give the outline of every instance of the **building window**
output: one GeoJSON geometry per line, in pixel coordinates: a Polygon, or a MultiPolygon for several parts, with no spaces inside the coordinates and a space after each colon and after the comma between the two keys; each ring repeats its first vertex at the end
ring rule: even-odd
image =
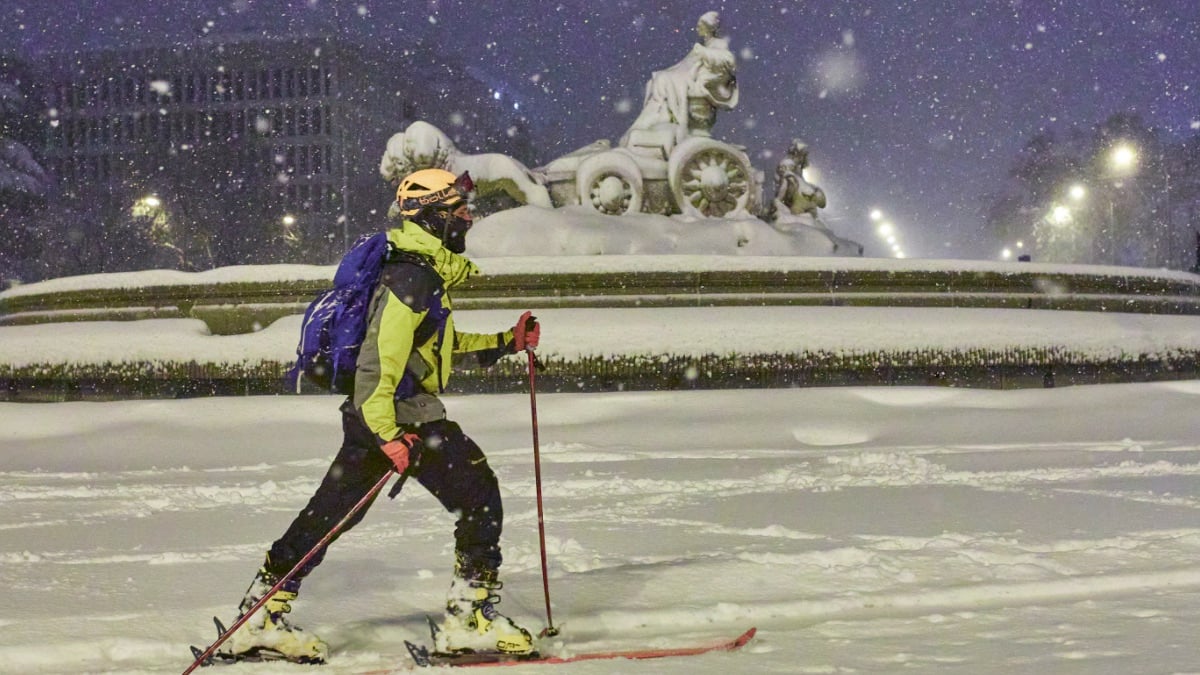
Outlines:
{"type": "Polygon", "coordinates": [[[308,115],[310,122],[310,131],[312,135],[317,136],[322,135],[322,125],[321,112],[319,107],[314,107],[309,109],[308,115]]]}

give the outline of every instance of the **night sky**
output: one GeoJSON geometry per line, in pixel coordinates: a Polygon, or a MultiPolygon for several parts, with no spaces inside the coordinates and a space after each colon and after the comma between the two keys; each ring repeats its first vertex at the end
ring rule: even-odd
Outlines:
{"type": "Polygon", "coordinates": [[[909,257],[995,257],[998,245],[984,234],[981,213],[1025,142],[1041,129],[1089,128],[1116,112],[1133,111],[1174,141],[1200,132],[1200,3],[1195,0],[1026,0],[684,1],[667,3],[642,1],[337,0],[0,0],[0,51],[17,51],[28,57],[72,47],[116,46],[189,39],[207,32],[327,30],[340,24],[341,34],[400,50],[418,42],[458,54],[479,78],[520,102],[538,136],[539,163],[603,137],[616,141],[640,110],[643,86],[652,71],[677,63],[695,40],[694,23],[704,11],[717,10],[739,64],[740,106],[718,117],[714,136],[746,147],[755,165],[769,177],[793,136],[810,145],[814,180],[830,195],[824,218],[836,231],[866,243],[868,256],[885,254],[871,230],[867,212],[879,207],[895,222],[909,257]]]}

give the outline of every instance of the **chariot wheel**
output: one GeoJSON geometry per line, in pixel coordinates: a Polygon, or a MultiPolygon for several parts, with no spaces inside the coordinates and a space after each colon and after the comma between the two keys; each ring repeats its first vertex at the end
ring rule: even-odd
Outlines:
{"type": "Polygon", "coordinates": [[[614,151],[608,151],[590,157],[581,162],[576,173],[576,182],[580,203],[583,207],[605,215],[623,215],[629,213],[636,213],[641,210],[643,195],[643,181],[640,169],[634,160],[625,153],[614,151]]]}
{"type": "Polygon", "coordinates": [[[755,207],[755,181],[754,170],[744,152],[734,146],[704,137],[693,137],[685,140],[673,149],[669,158],[668,179],[672,194],[681,213],[694,217],[722,217],[734,211],[749,211],[755,207]]]}

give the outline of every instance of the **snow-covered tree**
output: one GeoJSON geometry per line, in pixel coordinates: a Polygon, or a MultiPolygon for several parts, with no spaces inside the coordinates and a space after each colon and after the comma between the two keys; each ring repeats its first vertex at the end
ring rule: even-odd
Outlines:
{"type": "Polygon", "coordinates": [[[1019,240],[1032,244],[1036,260],[1051,262],[1100,263],[1185,269],[1191,260],[1186,256],[1187,222],[1200,203],[1200,141],[1170,146],[1157,129],[1147,126],[1138,115],[1122,113],[1111,116],[1089,132],[1075,129],[1061,137],[1050,131],[1040,132],[1021,150],[1010,172],[1010,180],[994,198],[986,220],[999,239],[1009,244],[1019,240]]]}

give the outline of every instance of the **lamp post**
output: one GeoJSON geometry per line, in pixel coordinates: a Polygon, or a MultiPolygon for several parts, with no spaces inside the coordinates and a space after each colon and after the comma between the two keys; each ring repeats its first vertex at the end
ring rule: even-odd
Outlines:
{"type": "MultiPolygon", "coordinates": [[[[1122,186],[1120,179],[1130,174],[1135,169],[1138,162],[1138,152],[1136,146],[1126,141],[1122,141],[1113,147],[1108,156],[1108,162],[1114,189],[1122,186]]],[[[1114,195],[1110,191],[1108,195],[1109,239],[1110,244],[1109,257],[1110,263],[1115,265],[1118,261],[1117,250],[1120,241],[1118,237],[1114,195]]]]}

